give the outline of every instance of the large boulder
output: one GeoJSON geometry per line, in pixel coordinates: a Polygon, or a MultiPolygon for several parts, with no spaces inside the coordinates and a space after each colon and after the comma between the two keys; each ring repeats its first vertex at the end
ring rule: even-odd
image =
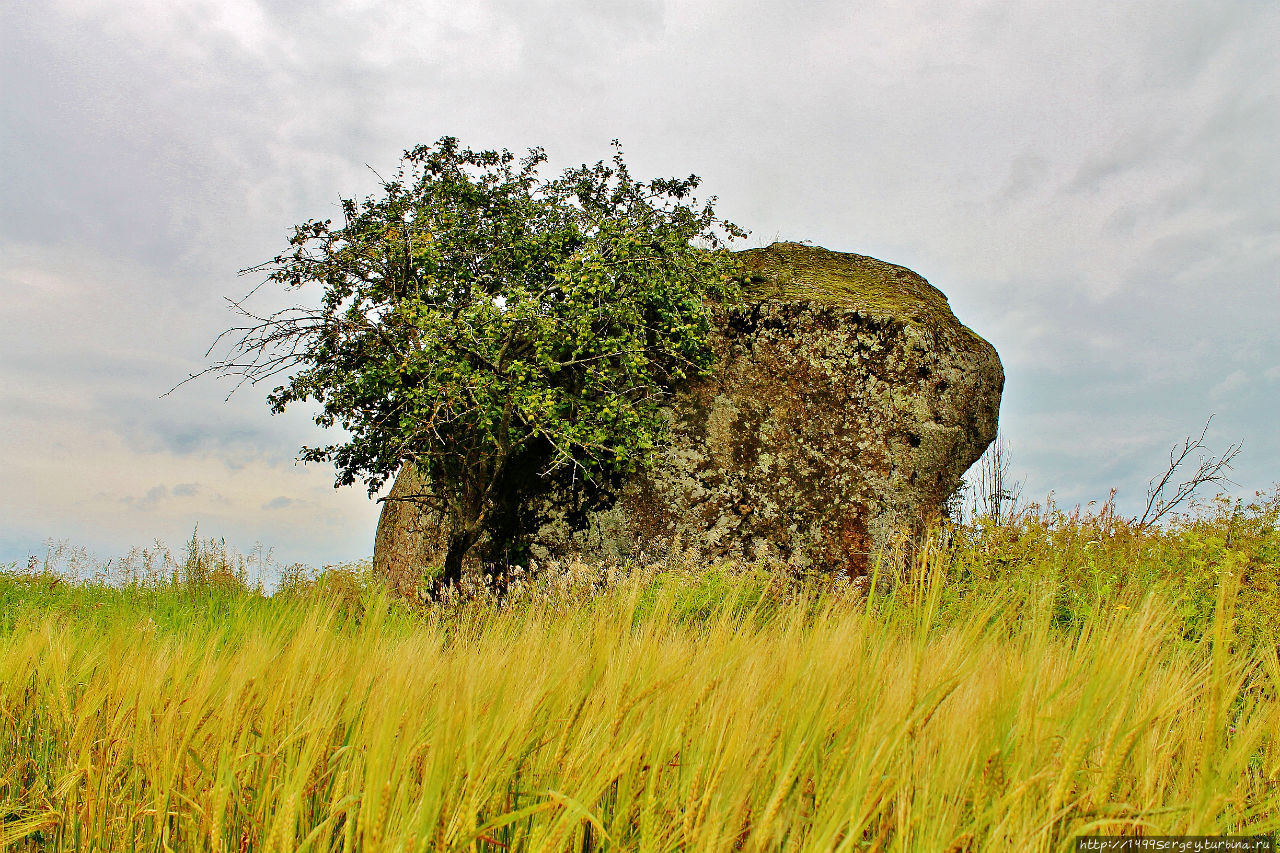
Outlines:
{"type": "MultiPolygon", "coordinates": [[[[711,376],[680,387],[670,404],[671,440],[648,469],[590,512],[568,512],[556,496],[543,496],[521,512],[530,556],[540,559],[571,555],[625,558],[677,547],[694,549],[708,557],[778,558],[797,566],[857,575],[866,572],[874,552],[938,517],[966,471],[995,437],[1004,375],[994,347],[957,321],[943,294],[911,270],[867,257],[792,242],[741,252],[747,283],[745,301],[721,312],[714,343],[720,359],[711,376]]],[[[430,513],[401,497],[422,491],[416,471],[407,467],[398,477],[378,525],[374,567],[404,587],[442,561],[440,531],[430,513]]]]}

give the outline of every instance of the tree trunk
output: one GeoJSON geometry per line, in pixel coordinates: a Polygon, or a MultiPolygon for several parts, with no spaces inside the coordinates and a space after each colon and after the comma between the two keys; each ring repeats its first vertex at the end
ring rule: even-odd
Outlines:
{"type": "Polygon", "coordinates": [[[463,561],[466,555],[482,536],[490,507],[490,497],[506,464],[506,458],[504,454],[491,471],[481,470],[489,476],[480,478],[467,478],[451,515],[451,525],[447,542],[447,549],[442,574],[437,580],[437,588],[443,588],[456,584],[461,580],[463,572],[463,561]]]}
{"type": "Polygon", "coordinates": [[[448,547],[444,563],[442,575],[438,578],[438,586],[445,587],[457,583],[462,579],[463,561],[465,556],[478,539],[478,531],[465,530],[459,531],[451,531],[448,540],[448,547]]]}

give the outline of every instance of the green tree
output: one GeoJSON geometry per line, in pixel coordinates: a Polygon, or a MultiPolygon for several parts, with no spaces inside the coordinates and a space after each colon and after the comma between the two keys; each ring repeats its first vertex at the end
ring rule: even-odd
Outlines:
{"type": "Polygon", "coordinates": [[[302,449],[303,460],[334,462],[337,487],[363,481],[372,495],[405,464],[416,464],[429,488],[412,498],[433,508],[448,529],[442,581],[458,580],[468,551],[519,501],[553,484],[613,484],[645,463],[664,436],[663,400],[682,378],[705,373],[714,358],[708,342],[713,304],[737,297],[736,266],[724,245],[746,233],[691,197],[700,178],[640,180],[631,177],[615,139],[613,159],[569,169],[551,179],[539,175],[547,154],[536,148],[519,160],[508,151],[473,151],[448,137],[406,152],[396,176],[364,201],[342,200],[343,225],[313,219],[295,228],[286,251],[252,271],[289,290],[323,288],[319,308],[297,306],[262,317],[233,302],[250,324],[230,329],[226,356],[206,370],[240,377],[238,385],[285,377],[267,398],[275,414],[294,402],[318,402],[317,425],[345,428],[347,441],[302,449]]]}

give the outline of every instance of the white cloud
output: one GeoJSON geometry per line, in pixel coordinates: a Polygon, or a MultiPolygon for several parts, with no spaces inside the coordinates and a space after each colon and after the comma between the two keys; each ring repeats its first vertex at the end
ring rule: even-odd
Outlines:
{"type": "Polygon", "coordinates": [[[1215,398],[1222,398],[1238,392],[1249,384],[1249,376],[1244,370],[1234,370],[1211,388],[1210,395],[1215,398]]]}
{"type": "Polygon", "coordinates": [[[353,559],[370,548],[378,506],[358,488],[333,490],[331,472],[322,466],[305,466],[248,459],[234,470],[216,453],[178,454],[161,450],[140,454],[113,434],[96,431],[91,423],[62,422],[31,424],[0,415],[0,435],[4,436],[4,497],[0,503],[10,537],[24,531],[31,541],[74,536],[84,544],[116,551],[157,538],[177,542],[196,525],[245,545],[257,541],[277,546],[283,558],[318,563],[327,558],[353,559]],[[271,519],[260,516],[257,508],[272,509],[271,519]]]}

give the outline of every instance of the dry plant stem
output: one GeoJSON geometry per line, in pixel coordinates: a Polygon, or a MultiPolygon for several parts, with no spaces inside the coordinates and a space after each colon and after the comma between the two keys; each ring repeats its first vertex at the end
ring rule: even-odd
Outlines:
{"type": "Polygon", "coordinates": [[[1012,519],[1019,510],[1024,482],[1013,477],[1009,443],[1002,435],[998,435],[966,476],[967,483],[959,499],[959,510],[970,521],[986,517],[998,523],[1004,523],[1012,519]]]}
{"type": "Polygon", "coordinates": [[[1167,469],[1150,483],[1144,512],[1137,520],[1138,528],[1144,528],[1155,525],[1157,521],[1188,500],[1200,488],[1208,484],[1222,487],[1232,483],[1227,474],[1232,468],[1232,463],[1241,451],[1242,442],[1231,444],[1221,456],[1204,458],[1205,436],[1212,420],[1211,415],[1198,438],[1186,437],[1181,448],[1174,444],[1170,452],[1170,461],[1167,469]],[[1166,491],[1171,485],[1179,472],[1194,457],[1199,464],[1193,474],[1186,480],[1178,484],[1172,495],[1166,495],[1166,491]]]}

